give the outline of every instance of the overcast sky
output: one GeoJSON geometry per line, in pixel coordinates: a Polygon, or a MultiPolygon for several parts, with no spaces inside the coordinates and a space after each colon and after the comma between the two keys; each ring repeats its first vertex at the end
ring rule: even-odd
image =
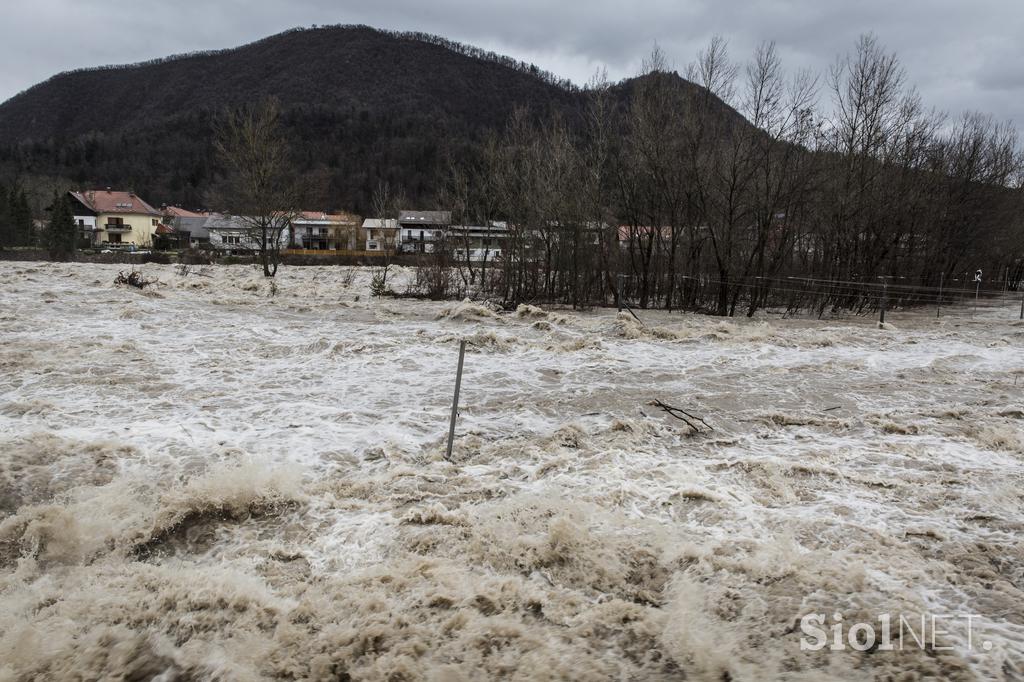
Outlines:
{"type": "Polygon", "coordinates": [[[329,0],[0,0],[0,101],[60,71],[79,67],[132,62],[188,51],[236,46],[292,27],[316,24],[363,23],[382,28],[425,31],[514,56],[582,84],[602,65],[614,80],[635,74],[643,57],[656,42],[680,72],[714,33],[728,38],[733,58],[746,58],[759,41],[775,40],[788,67],[827,68],[839,54],[850,50],[859,34],[873,31],[884,45],[898,53],[927,104],[956,114],[968,109],[984,111],[1024,129],[1024,0],[763,0],[755,2],[728,0],[593,0],[589,2],[543,2],[539,0],[411,0],[364,2],[329,0]]]}

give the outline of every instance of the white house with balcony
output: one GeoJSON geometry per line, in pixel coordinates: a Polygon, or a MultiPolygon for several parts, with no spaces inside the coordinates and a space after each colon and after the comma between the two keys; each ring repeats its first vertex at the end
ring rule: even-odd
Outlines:
{"type": "Polygon", "coordinates": [[[161,224],[162,214],[133,192],[108,189],[98,190],[68,191],[72,214],[83,238],[96,247],[148,248],[153,246],[153,238],[161,224]]]}
{"type": "Polygon", "coordinates": [[[485,225],[455,225],[450,227],[447,237],[447,246],[451,249],[452,257],[456,262],[492,262],[500,258],[509,235],[507,223],[503,221],[490,221],[485,225]]]}
{"type": "Polygon", "coordinates": [[[402,210],[399,215],[398,221],[399,229],[400,251],[408,253],[430,253],[434,251],[436,245],[442,241],[451,222],[451,211],[418,211],[402,210]]]}

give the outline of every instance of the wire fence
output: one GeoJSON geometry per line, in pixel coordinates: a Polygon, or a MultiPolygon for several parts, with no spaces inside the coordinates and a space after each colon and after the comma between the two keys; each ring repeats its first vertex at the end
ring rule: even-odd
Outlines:
{"type": "MultiPolygon", "coordinates": [[[[679,275],[676,289],[680,292],[677,306],[661,306],[670,309],[708,311],[722,295],[724,289],[729,313],[737,317],[755,311],[798,317],[838,318],[878,316],[880,322],[908,316],[919,317],[930,314],[934,317],[1024,319],[1024,290],[1012,290],[1007,283],[993,280],[977,280],[966,277],[941,279],[938,286],[927,286],[892,277],[880,277],[872,281],[847,280],[816,276],[753,277],[726,281],[715,277],[679,275]]],[[[622,299],[629,307],[636,308],[640,286],[637,276],[623,275],[619,278],[622,299]]]]}

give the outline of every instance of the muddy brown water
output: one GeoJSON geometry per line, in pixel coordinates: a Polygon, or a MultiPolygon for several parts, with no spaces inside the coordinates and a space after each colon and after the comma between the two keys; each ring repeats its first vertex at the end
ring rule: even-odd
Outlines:
{"type": "Polygon", "coordinates": [[[142,292],[112,285],[120,265],[6,263],[0,273],[0,679],[367,679],[733,679],[1023,679],[1024,671],[1024,331],[1013,301],[934,314],[893,310],[883,331],[870,320],[730,320],[646,311],[643,324],[611,311],[524,310],[500,315],[484,305],[370,299],[368,271],[344,278],[339,267],[282,270],[276,296],[251,268],[228,266],[182,276],[169,266],[142,266],[158,283],[142,292]],[[815,612],[848,624],[933,614],[948,618],[932,643],[895,650],[802,650],[801,616],[815,612]],[[453,459],[442,458],[459,338],[470,341],[453,459]],[[701,417],[712,427],[697,433],[652,403],[657,399],[701,417]],[[974,615],[971,641],[954,616],[974,615]]]}

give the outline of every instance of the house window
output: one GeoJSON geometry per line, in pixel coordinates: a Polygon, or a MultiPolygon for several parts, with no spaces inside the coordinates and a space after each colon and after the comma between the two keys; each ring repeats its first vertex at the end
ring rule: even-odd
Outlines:
{"type": "Polygon", "coordinates": [[[108,235],[108,242],[117,244],[121,243],[122,239],[121,238],[121,234],[115,233],[108,235]]]}
{"type": "Polygon", "coordinates": [[[154,218],[153,220],[152,218],[152,224],[153,226],[157,226],[158,224],[158,220],[154,218]]]}

